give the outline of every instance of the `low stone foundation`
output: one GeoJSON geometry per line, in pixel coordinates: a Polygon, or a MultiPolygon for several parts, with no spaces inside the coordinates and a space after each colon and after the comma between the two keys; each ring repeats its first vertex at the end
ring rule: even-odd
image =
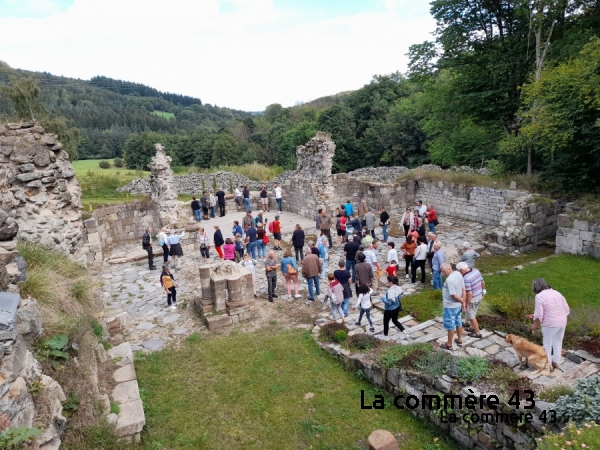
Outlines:
{"type": "Polygon", "coordinates": [[[256,315],[258,307],[255,301],[252,274],[243,267],[230,261],[221,261],[217,263],[204,265],[199,268],[202,294],[194,299],[194,303],[201,315],[208,329],[212,330],[247,321],[253,319],[256,315]]]}
{"type": "Polygon", "coordinates": [[[580,255],[590,255],[600,259],[600,224],[597,222],[590,222],[582,220],[573,219],[568,215],[562,214],[558,216],[558,228],[556,234],[556,253],[568,253],[580,255]]]}

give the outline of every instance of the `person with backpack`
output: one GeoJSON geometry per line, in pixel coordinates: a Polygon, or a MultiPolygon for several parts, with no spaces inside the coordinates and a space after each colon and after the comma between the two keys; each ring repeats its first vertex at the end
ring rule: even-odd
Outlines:
{"type": "Polygon", "coordinates": [[[257,229],[258,228],[258,224],[260,223],[264,225],[265,221],[264,215],[263,217],[264,212],[263,210],[259,210],[258,214],[254,219],[254,225],[257,229]]]}
{"type": "Polygon", "coordinates": [[[342,318],[342,323],[346,323],[344,312],[342,308],[342,305],[344,301],[344,295],[343,288],[340,282],[336,280],[333,274],[329,273],[327,276],[329,281],[328,291],[328,295],[330,302],[330,306],[332,314],[333,322],[336,322],[338,318],[342,318]]]}
{"type": "Polygon", "coordinates": [[[298,271],[298,266],[296,260],[292,255],[291,249],[285,249],[281,263],[282,273],[283,273],[286,283],[288,295],[287,294],[287,299],[291,299],[291,284],[294,283],[294,298],[300,298],[299,292],[298,271]]]}
{"type": "Polygon", "coordinates": [[[271,232],[273,236],[274,242],[274,250],[283,250],[280,246],[281,240],[281,227],[280,216],[276,215],[274,221],[270,222],[268,226],[269,232],[271,232]]]}
{"type": "Polygon", "coordinates": [[[384,336],[388,337],[390,319],[396,327],[400,330],[400,335],[401,339],[408,339],[408,335],[404,333],[405,329],[398,319],[399,312],[402,311],[400,300],[402,296],[402,289],[399,285],[398,277],[394,276],[388,276],[387,278],[388,290],[385,295],[381,297],[381,301],[385,306],[383,322],[384,330],[384,336]]]}
{"type": "Polygon", "coordinates": [[[191,208],[195,217],[197,222],[201,222],[201,207],[200,203],[196,198],[195,196],[194,196],[191,203],[191,208]]]}
{"type": "Polygon", "coordinates": [[[342,285],[343,291],[344,300],[342,304],[342,309],[346,318],[348,316],[348,312],[350,300],[352,296],[350,285],[351,275],[349,271],[345,269],[346,262],[343,258],[338,262],[339,270],[335,270],[333,274],[336,280],[342,285]]]}
{"type": "Polygon", "coordinates": [[[371,296],[373,292],[371,288],[368,285],[360,283],[357,288],[358,300],[356,304],[352,309],[355,310],[360,307],[360,311],[358,321],[354,324],[357,326],[361,326],[360,322],[365,314],[370,326],[369,331],[374,332],[375,330],[371,319],[370,312],[371,305],[372,303],[371,296]]]}
{"type": "Polygon", "coordinates": [[[173,276],[170,272],[169,267],[163,264],[162,271],[160,277],[160,284],[165,290],[167,294],[167,307],[171,309],[176,309],[176,290],[177,284],[176,284],[173,276]]]}
{"type": "Polygon", "coordinates": [[[156,270],[156,266],[154,266],[153,259],[152,241],[151,237],[152,227],[148,227],[145,232],[142,239],[142,245],[143,249],[147,251],[148,256],[148,260],[149,270],[156,270]]]}
{"type": "Polygon", "coordinates": [[[205,220],[209,220],[209,201],[205,191],[203,191],[203,193],[200,199],[200,202],[202,207],[202,211],[203,219],[205,220]]]}
{"type": "Polygon", "coordinates": [[[166,263],[168,262],[169,254],[169,248],[167,243],[168,237],[166,233],[167,229],[167,227],[163,227],[156,237],[158,245],[162,247],[163,251],[163,262],[166,263]]]}

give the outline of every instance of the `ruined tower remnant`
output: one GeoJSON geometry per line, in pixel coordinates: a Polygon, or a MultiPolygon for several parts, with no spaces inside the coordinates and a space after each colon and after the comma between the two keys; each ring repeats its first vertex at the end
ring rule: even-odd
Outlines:
{"type": "Polygon", "coordinates": [[[296,150],[297,160],[297,171],[303,175],[322,180],[328,180],[332,174],[332,162],[335,152],[336,146],[334,142],[331,138],[331,133],[317,132],[315,137],[311,138],[305,145],[298,146],[296,150]]]}
{"type": "Polygon", "coordinates": [[[166,155],[164,146],[159,143],[155,144],[156,154],[148,165],[152,173],[150,177],[151,191],[151,198],[153,203],[157,206],[159,216],[163,225],[166,225],[177,219],[177,212],[179,208],[179,203],[177,199],[177,192],[175,188],[173,173],[171,167],[172,158],[166,155]]]}

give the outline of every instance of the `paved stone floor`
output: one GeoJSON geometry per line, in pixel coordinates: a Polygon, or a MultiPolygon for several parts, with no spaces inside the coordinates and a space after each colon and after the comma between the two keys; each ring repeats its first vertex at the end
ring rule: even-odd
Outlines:
{"type": "MultiPolygon", "coordinates": [[[[166,296],[159,283],[159,271],[148,271],[145,259],[146,253],[139,242],[132,242],[115,247],[105,258],[109,260],[122,255],[127,255],[139,260],[120,264],[109,264],[105,262],[100,266],[98,275],[102,280],[102,293],[104,300],[106,317],[119,316],[126,330],[134,351],[153,351],[161,348],[170,342],[175,344],[192,333],[204,331],[204,325],[191,307],[191,298],[201,291],[198,268],[203,263],[198,252],[186,253],[173,270],[174,276],[178,283],[178,309],[174,310],[166,308],[166,296]]],[[[275,320],[290,326],[306,326],[321,314],[328,314],[329,308],[320,302],[307,302],[307,285],[300,274],[300,299],[285,300],[286,289],[283,277],[279,273],[278,286],[279,297],[273,305],[266,302],[266,279],[260,262],[257,268],[257,286],[260,296],[257,300],[261,305],[262,320],[244,325],[244,329],[260,327],[266,322],[275,320]],[[287,321],[283,319],[284,313],[276,309],[284,305],[287,315],[297,315],[298,320],[287,321]]],[[[448,258],[455,263],[458,259],[458,249],[466,238],[478,249],[484,230],[481,224],[467,224],[457,221],[443,221],[438,234],[448,258]]],[[[307,241],[316,235],[313,221],[298,215],[284,212],[281,217],[283,237],[284,242],[288,242],[296,224],[300,224],[307,235],[307,241]]],[[[225,236],[229,235],[234,220],[241,220],[244,214],[240,213],[201,222],[210,234],[213,230],[214,224],[218,224],[225,236]]],[[[329,269],[333,270],[343,254],[342,246],[331,248],[329,269]]],[[[417,292],[423,287],[419,282],[412,284],[401,276],[401,282],[405,295],[417,292]]],[[[380,260],[386,262],[387,245],[380,245],[380,260]]],[[[391,236],[390,240],[396,242],[398,249],[403,239],[391,236]]],[[[269,221],[274,219],[275,213],[264,213],[269,221]]],[[[157,267],[161,265],[163,257],[159,256],[155,259],[157,267]]],[[[282,251],[277,251],[277,257],[281,259],[282,251]]],[[[212,249],[212,257],[217,256],[212,249]]]]}

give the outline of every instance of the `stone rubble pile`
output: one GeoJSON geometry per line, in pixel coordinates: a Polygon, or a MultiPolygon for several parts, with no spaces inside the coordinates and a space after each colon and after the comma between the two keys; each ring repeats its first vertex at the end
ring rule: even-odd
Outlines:
{"type": "Polygon", "coordinates": [[[370,181],[389,184],[397,182],[398,177],[404,174],[423,171],[432,172],[456,172],[477,174],[487,176],[491,174],[487,168],[475,169],[468,166],[455,166],[448,169],[444,169],[436,165],[429,164],[410,169],[404,166],[376,167],[370,167],[362,168],[349,172],[348,175],[352,177],[368,179],[370,181]]]}
{"type": "Polygon", "coordinates": [[[156,207],[160,220],[167,224],[172,220],[177,219],[177,213],[180,207],[180,203],[177,198],[178,194],[174,184],[173,173],[170,167],[172,161],[171,157],[166,155],[164,147],[159,143],[155,144],[156,154],[148,165],[152,173],[150,177],[151,195],[152,201],[156,207]]]}
{"type": "Polygon", "coordinates": [[[19,224],[17,238],[41,243],[64,253],[73,255],[77,259],[81,259],[78,250],[82,238],[81,205],[81,191],[68,155],[54,134],[47,134],[42,127],[33,122],[28,123],[10,123],[0,130],[0,206],[9,216],[0,215],[0,240],[11,240],[15,233],[15,223],[19,224]]]}

